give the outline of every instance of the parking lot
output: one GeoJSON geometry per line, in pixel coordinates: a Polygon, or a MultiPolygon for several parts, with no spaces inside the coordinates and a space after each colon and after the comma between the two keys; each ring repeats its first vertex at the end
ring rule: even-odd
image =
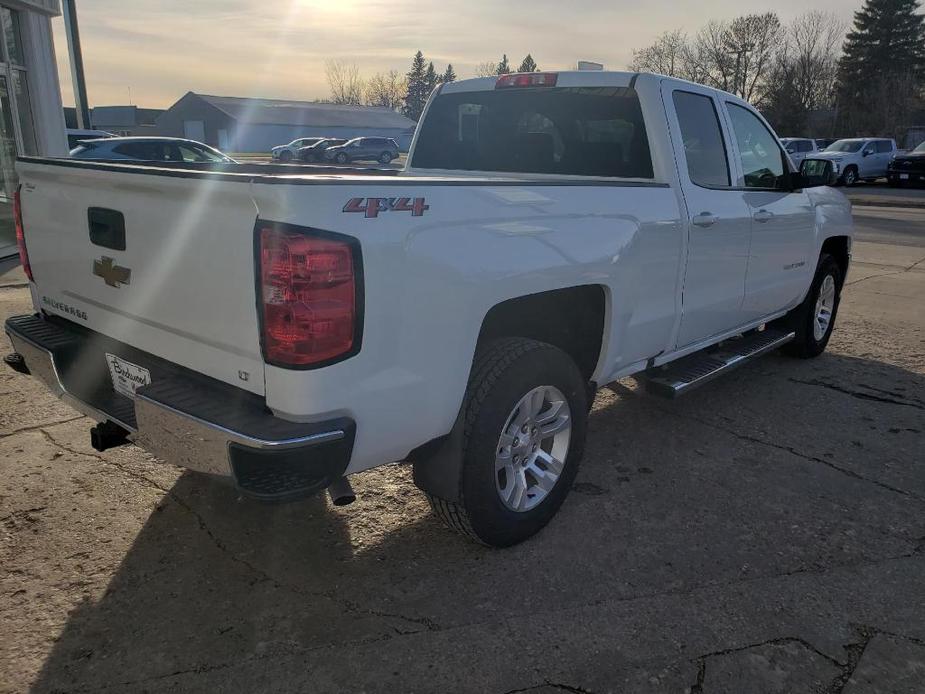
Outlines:
{"type": "MultiPolygon", "coordinates": [[[[412,483],[409,466],[391,465],[353,477],[359,500],[337,509],[320,497],[289,505],[267,506],[240,499],[230,485],[159,463],[132,445],[97,454],[89,447],[88,422],[25,376],[0,368],[0,690],[49,692],[234,691],[261,692],[689,692],[693,694],[773,692],[922,692],[925,684],[925,215],[923,208],[857,205],[854,256],[830,350],[816,361],[768,356],[675,402],[642,395],[631,379],[600,390],[592,413],[587,451],[573,491],[553,523],[536,538],[512,549],[489,551],[442,528],[412,483]]],[[[19,269],[0,270],[0,317],[31,311],[28,290],[19,269]]]]}

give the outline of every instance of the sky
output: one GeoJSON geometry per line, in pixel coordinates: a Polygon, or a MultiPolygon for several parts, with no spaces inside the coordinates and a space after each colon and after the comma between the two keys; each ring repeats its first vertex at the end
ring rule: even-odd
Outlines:
{"type": "MultiPolygon", "coordinates": [[[[847,22],[862,0],[762,0],[570,0],[507,1],[497,0],[253,0],[80,0],[77,5],[90,106],[130,104],[166,109],[188,91],[219,95],[312,100],[327,97],[324,61],[333,58],[356,64],[362,76],[392,69],[407,72],[412,56],[419,48],[440,72],[451,62],[459,78],[474,76],[478,63],[499,60],[505,52],[515,68],[529,51],[542,69],[574,69],[577,59],[600,61],[608,69],[625,69],[634,49],[648,45],[659,33],[680,28],[692,34],[707,21],[774,9],[785,24],[809,8],[833,12],[847,22]]],[[[74,105],[63,19],[52,20],[64,105],[74,105]]]]}

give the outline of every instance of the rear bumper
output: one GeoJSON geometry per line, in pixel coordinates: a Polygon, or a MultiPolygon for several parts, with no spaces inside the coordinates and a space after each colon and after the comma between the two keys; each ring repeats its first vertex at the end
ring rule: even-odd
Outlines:
{"type": "Polygon", "coordinates": [[[98,421],[112,421],[130,432],[131,439],[161,459],[195,471],[232,476],[242,493],[265,500],[284,500],[310,495],[325,488],[342,475],[351,457],[356,423],[345,417],[314,423],[298,423],[278,418],[269,411],[261,397],[180,367],[64,320],[36,315],[8,318],[4,327],[15,351],[22,355],[30,374],[45,384],[54,394],[85,415],[98,421]],[[138,389],[134,400],[112,390],[105,353],[114,354],[150,370],[153,382],[138,389]]]}

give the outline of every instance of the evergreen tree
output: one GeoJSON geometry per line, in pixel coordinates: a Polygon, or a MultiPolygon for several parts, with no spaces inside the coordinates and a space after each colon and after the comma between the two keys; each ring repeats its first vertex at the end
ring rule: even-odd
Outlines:
{"type": "Polygon", "coordinates": [[[518,72],[524,73],[525,72],[534,72],[539,70],[538,66],[529,52],[523,60],[519,68],[518,67],[518,72]]]}
{"type": "MultiPolygon", "coordinates": [[[[422,52],[419,50],[414,56],[411,69],[407,74],[407,93],[405,97],[402,112],[406,117],[416,121],[420,118],[430,92],[427,82],[427,70],[422,52]]],[[[430,69],[433,70],[431,63],[430,69]]]]}
{"type": "Polygon", "coordinates": [[[508,59],[505,53],[501,61],[497,66],[496,70],[498,75],[509,74],[511,71],[508,59]]]}
{"type": "Polygon", "coordinates": [[[446,83],[455,81],[458,78],[453,68],[452,64],[448,64],[446,69],[439,79],[441,83],[446,83]]]}
{"type": "Polygon", "coordinates": [[[839,78],[842,83],[857,79],[869,79],[893,72],[900,67],[908,67],[920,73],[925,65],[925,17],[916,13],[920,3],[916,0],[867,0],[864,6],[854,14],[854,28],[847,34],[844,46],[844,55],[841,61],[839,78]]]}
{"type": "Polygon", "coordinates": [[[425,102],[439,82],[439,77],[436,72],[432,61],[430,62],[425,73],[425,87],[426,91],[425,96],[425,102]]]}
{"type": "Polygon", "coordinates": [[[838,71],[839,121],[844,134],[891,135],[913,111],[919,98],[925,76],[925,17],[917,13],[920,3],[916,0],[866,0],[865,4],[854,16],[854,27],[847,35],[838,71]]]}

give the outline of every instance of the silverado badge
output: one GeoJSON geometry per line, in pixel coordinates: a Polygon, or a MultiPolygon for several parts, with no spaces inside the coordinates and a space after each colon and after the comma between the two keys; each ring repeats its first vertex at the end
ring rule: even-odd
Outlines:
{"type": "Polygon", "coordinates": [[[98,260],[94,260],[92,270],[93,274],[102,278],[108,286],[117,288],[124,284],[130,284],[131,270],[122,266],[116,265],[111,257],[104,256],[98,260]]]}

